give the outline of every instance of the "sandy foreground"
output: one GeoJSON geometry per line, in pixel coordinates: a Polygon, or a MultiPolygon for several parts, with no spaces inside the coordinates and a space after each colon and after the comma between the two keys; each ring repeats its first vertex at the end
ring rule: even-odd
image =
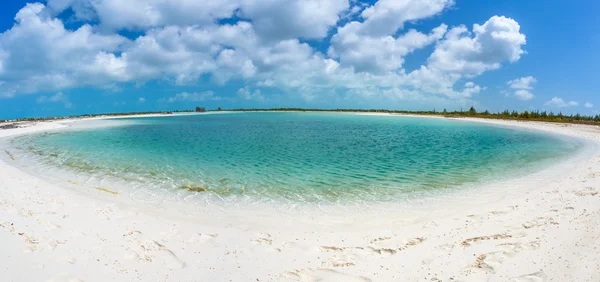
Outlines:
{"type": "MultiPolygon", "coordinates": [[[[76,183],[52,183],[29,174],[13,166],[10,159],[0,160],[0,281],[600,281],[600,132],[600,128],[591,126],[473,119],[469,120],[547,131],[586,139],[591,143],[582,154],[539,173],[457,193],[451,198],[425,200],[410,208],[388,205],[370,208],[345,209],[329,208],[276,212],[249,207],[212,207],[209,212],[192,212],[176,205],[149,206],[134,203],[124,194],[115,194],[93,189],[85,189],[76,183]]],[[[36,123],[24,128],[0,130],[0,138],[67,126],[72,120],[36,123]]]]}

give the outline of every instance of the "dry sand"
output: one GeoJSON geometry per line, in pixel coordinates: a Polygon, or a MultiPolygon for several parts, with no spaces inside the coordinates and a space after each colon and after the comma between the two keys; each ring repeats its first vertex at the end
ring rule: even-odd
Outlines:
{"type": "MultiPolygon", "coordinates": [[[[256,207],[210,207],[201,212],[192,212],[176,205],[153,206],[136,204],[125,194],[116,194],[100,189],[85,189],[77,182],[51,183],[14,167],[10,158],[0,162],[0,281],[600,281],[600,128],[593,126],[485,120],[469,120],[534,129],[583,138],[592,142],[584,154],[547,170],[527,176],[456,193],[453,197],[425,200],[410,208],[384,205],[378,207],[354,209],[321,208],[275,212],[256,207]]],[[[63,127],[71,121],[38,122],[26,128],[0,130],[0,137],[63,127]]]]}

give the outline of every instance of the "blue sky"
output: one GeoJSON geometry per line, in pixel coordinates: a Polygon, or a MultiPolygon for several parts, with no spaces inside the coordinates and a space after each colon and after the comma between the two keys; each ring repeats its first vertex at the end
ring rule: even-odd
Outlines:
{"type": "Polygon", "coordinates": [[[373,1],[338,0],[268,0],[170,1],[142,0],[128,1],[106,0],[51,0],[47,2],[5,1],[0,6],[0,119],[34,116],[66,115],[92,113],[190,109],[196,106],[232,108],[304,107],[317,108],[381,108],[418,110],[467,108],[473,105],[480,109],[550,110],[555,112],[595,114],[600,103],[599,58],[596,53],[600,48],[600,21],[596,15],[600,8],[599,1],[556,2],[540,1],[385,0],[373,1]]]}

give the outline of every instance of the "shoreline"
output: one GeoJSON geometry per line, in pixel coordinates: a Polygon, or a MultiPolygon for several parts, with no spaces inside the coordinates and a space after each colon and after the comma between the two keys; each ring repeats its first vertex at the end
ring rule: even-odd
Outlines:
{"type": "MultiPolygon", "coordinates": [[[[215,208],[224,210],[232,208],[227,204],[236,204],[236,208],[250,207],[246,212],[272,210],[273,205],[277,207],[274,211],[290,207],[299,208],[306,212],[318,207],[320,211],[332,212],[342,209],[344,213],[359,213],[365,210],[379,210],[394,211],[395,207],[402,206],[404,210],[409,210],[419,206],[433,206],[433,201],[453,200],[453,198],[464,198],[468,193],[487,191],[494,191],[490,187],[503,186],[525,186],[524,182],[533,176],[538,175],[542,176],[555,175],[564,169],[558,168],[563,164],[573,162],[587,151],[591,151],[590,142],[584,139],[542,129],[524,124],[517,126],[503,121],[475,119],[447,119],[452,121],[487,124],[501,128],[547,134],[560,138],[570,139],[565,142],[587,143],[582,145],[585,149],[578,149],[576,155],[565,158],[558,158],[541,161],[535,164],[533,169],[518,173],[512,172],[508,175],[511,180],[488,178],[483,178],[475,182],[469,182],[451,187],[450,191],[446,192],[439,189],[432,192],[421,191],[410,197],[377,201],[377,200],[365,202],[351,200],[347,201],[303,202],[297,202],[293,199],[279,198],[271,198],[257,201],[239,197],[225,200],[218,195],[198,201],[183,204],[193,207],[197,204],[209,204],[215,208]],[[553,164],[555,160],[560,161],[553,164]]],[[[77,187],[76,191],[85,188],[92,190],[97,186],[105,190],[118,193],[129,198],[124,204],[135,205],[139,204],[151,206],[164,201],[160,198],[138,199],[133,194],[149,194],[153,190],[135,191],[127,188],[131,183],[123,179],[105,176],[101,183],[87,183],[86,174],[50,166],[49,172],[41,173],[36,169],[27,169],[28,163],[37,161],[30,158],[23,160],[22,156],[18,156],[19,169],[34,177],[40,178],[45,181],[59,186],[73,182],[86,182],[86,187],[77,187]]],[[[165,117],[165,115],[150,115],[96,117],[94,118],[49,122],[58,124],[52,127],[49,131],[86,130],[97,128],[123,126],[130,124],[117,120],[122,119],[152,117],[165,117]]],[[[446,119],[443,117],[380,113],[340,113],[351,115],[446,119]]],[[[223,111],[211,113],[192,113],[192,115],[231,114],[239,113],[223,111]]],[[[164,202],[168,205],[181,204],[183,199],[174,199],[170,202],[164,202]]],[[[35,165],[46,166],[46,164],[36,162],[35,165]]],[[[38,131],[46,131],[48,128],[41,129],[38,131]]],[[[445,203],[434,203],[437,206],[445,203]]],[[[0,159],[7,158],[3,154],[0,159]]],[[[0,147],[7,144],[0,143],[0,147]]],[[[188,196],[186,200],[194,197],[188,196]]],[[[194,212],[193,208],[188,212],[194,212]]],[[[36,132],[27,132],[31,134],[36,132]]]]}
{"type": "MultiPolygon", "coordinates": [[[[466,191],[464,196],[424,204],[423,210],[372,210],[346,217],[339,211],[320,214],[296,213],[292,214],[231,212],[227,211],[199,216],[171,206],[141,207],[117,200],[120,196],[100,191],[74,192],[72,188],[54,184],[32,176],[0,160],[0,237],[8,246],[0,273],[9,280],[56,280],[81,279],[87,281],[117,280],[126,281],[138,278],[143,280],[280,281],[311,281],[315,279],[357,281],[426,280],[459,281],[525,281],[529,280],[582,281],[599,279],[600,256],[595,248],[600,241],[600,196],[596,187],[600,182],[600,129],[594,126],[460,118],[468,121],[492,123],[503,126],[514,126],[584,138],[595,144],[584,158],[571,159],[555,169],[562,172],[523,177],[531,181],[513,180],[466,191]]],[[[0,137],[56,128],[73,121],[41,122],[28,128],[0,130],[0,137]]]]}

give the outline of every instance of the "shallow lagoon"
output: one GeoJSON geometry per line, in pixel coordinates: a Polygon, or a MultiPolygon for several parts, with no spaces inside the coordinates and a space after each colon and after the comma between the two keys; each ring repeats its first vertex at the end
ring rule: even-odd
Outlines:
{"type": "Polygon", "coordinates": [[[456,188],[474,185],[483,181],[499,181],[531,173],[575,152],[582,145],[573,140],[543,133],[446,119],[325,113],[228,113],[123,119],[108,121],[88,121],[80,123],[98,126],[76,126],[70,129],[15,138],[11,142],[19,158],[35,159],[36,169],[43,170],[57,169],[76,175],[79,182],[88,182],[92,185],[116,185],[114,181],[107,184],[108,179],[118,180],[122,189],[181,199],[197,195],[227,200],[241,198],[258,201],[275,200],[310,202],[387,201],[421,197],[425,195],[450,192],[456,188]]]}

